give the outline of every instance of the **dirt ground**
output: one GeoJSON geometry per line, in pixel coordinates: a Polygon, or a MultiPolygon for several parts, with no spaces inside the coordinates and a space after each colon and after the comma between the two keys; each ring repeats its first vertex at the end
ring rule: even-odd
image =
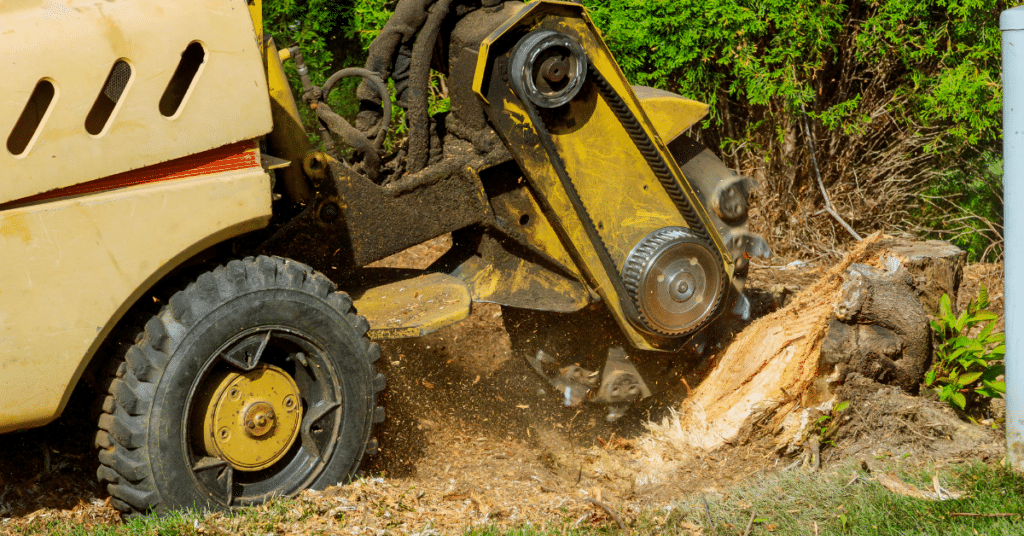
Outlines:
{"type": "MultiPolygon", "coordinates": [[[[680,382],[633,407],[619,422],[607,423],[599,406],[567,407],[521,358],[514,355],[499,306],[479,303],[468,320],[420,339],[382,343],[383,356],[379,366],[390,382],[383,396],[388,418],[377,430],[381,451],[363,465],[366,478],[355,484],[302,495],[301,501],[324,514],[344,512],[346,532],[364,529],[412,533],[429,529],[457,533],[474,524],[516,525],[527,521],[541,526],[573,518],[584,524],[611,524],[616,515],[628,521],[641,511],[661,508],[688,493],[721,491],[755,475],[783,469],[799,459],[800,453],[787,455],[753,441],[718,450],[654,482],[644,478],[637,446],[650,432],[645,423],[660,421],[685,397],[692,381],[680,382]],[[391,508],[381,516],[381,505],[391,508]]],[[[88,393],[76,393],[63,417],[43,428],[0,436],[0,534],[47,516],[87,526],[121,522],[96,482],[88,393]]],[[[897,390],[857,378],[848,381],[839,395],[851,401],[850,408],[839,417],[833,444],[822,447],[822,461],[826,466],[851,457],[873,460],[889,458],[944,463],[968,459],[999,460],[1003,455],[1002,432],[963,421],[935,399],[906,396],[897,390]]],[[[788,297],[814,280],[823,267],[806,264],[786,267],[754,265],[748,284],[756,315],[781,307],[788,297]]],[[[1000,265],[970,265],[959,300],[964,304],[985,284],[996,311],[1002,313],[1002,270],[1000,265]]],[[[382,266],[422,268],[449,246],[443,238],[383,262],[382,266]]],[[[699,366],[682,378],[699,378],[699,366]]],[[[336,523],[338,516],[328,515],[324,523],[336,523]]]]}

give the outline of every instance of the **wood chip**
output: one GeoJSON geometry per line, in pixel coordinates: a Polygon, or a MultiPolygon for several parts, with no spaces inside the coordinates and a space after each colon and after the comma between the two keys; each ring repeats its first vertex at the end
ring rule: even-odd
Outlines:
{"type": "Polygon", "coordinates": [[[938,490],[935,492],[923,491],[912,485],[904,482],[900,479],[894,473],[890,472],[877,475],[876,479],[881,485],[890,491],[905,496],[925,500],[942,500],[957,499],[965,494],[960,492],[946,490],[937,484],[937,476],[933,479],[938,490]]]}

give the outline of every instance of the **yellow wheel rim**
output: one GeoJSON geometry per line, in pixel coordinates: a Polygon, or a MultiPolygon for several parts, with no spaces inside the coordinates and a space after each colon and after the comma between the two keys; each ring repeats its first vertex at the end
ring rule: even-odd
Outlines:
{"type": "Polygon", "coordinates": [[[240,471],[257,471],[268,468],[284,457],[291,448],[298,434],[302,419],[302,405],[298,386],[288,373],[276,366],[265,365],[244,373],[231,372],[224,374],[218,383],[207,406],[203,421],[204,444],[209,454],[224,460],[240,471]]]}

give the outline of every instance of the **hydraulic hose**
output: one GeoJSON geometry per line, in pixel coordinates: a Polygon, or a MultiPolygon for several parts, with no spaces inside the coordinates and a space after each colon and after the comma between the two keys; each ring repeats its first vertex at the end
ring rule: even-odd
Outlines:
{"type": "Polygon", "coordinates": [[[423,169],[429,161],[430,143],[428,106],[430,67],[434,49],[442,23],[447,16],[452,0],[439,0],[431,8],[426,21],[417,38],[413,49],[409,88],[410,98],[407,118],[409,123],[409,148],[406,168],[408,173],[415,173],[423,169]]]}

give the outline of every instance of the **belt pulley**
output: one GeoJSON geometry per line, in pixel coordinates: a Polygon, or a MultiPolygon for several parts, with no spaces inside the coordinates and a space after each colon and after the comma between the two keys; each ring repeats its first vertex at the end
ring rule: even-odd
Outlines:
{"type": "Polygon", "coordinates": [[[678,337],[696,332],[715,316],[726,292],[726,281],[721,255],[704,223],[688,199],[656,146],[626,103],[614,90],[599,70],[590,63],[583,48],[570,36],[553,30],[537,29],[524,36],[512,51],[509,69],[509,81],[515,94],[520,98],[567,196],[611,281],[626,314],[638,326],[659,336],[678,337]],[[569,175],[537,108],[557,108],[567,103],[578,94],[588,74],[690,228],[672,227],[656,230],[635,246],[625,261],[621,274],[569,175]]]}

